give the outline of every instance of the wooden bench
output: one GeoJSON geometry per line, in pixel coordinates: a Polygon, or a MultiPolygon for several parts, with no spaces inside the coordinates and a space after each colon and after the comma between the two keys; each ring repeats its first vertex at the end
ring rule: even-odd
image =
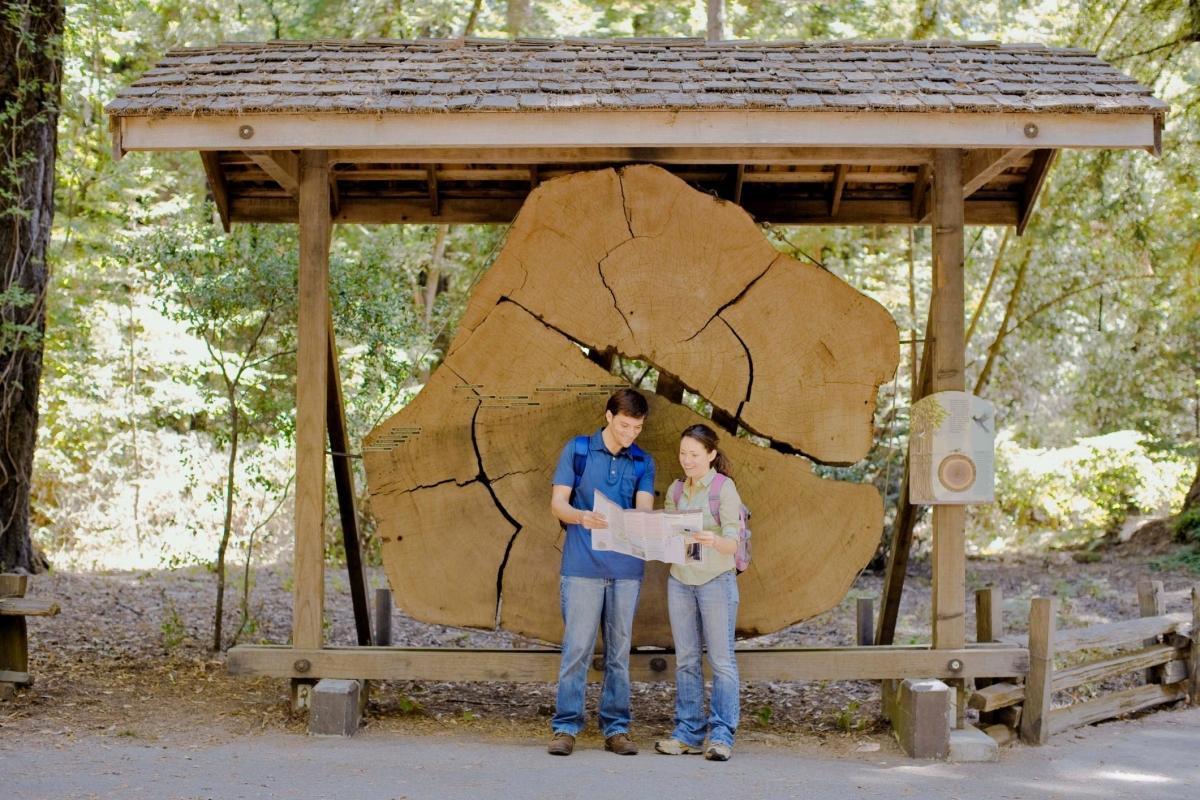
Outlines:
{"type": "Polygon", "coordinates": [[[28,670],[28,639],[26,616],[55,616],[61,611],[58,603],[52,600],[24,598],[28,585],[28,577],[24,575],[0,574],[0,700],[13,694],[16,686],[27,686],[33,682],[28,670]]]}

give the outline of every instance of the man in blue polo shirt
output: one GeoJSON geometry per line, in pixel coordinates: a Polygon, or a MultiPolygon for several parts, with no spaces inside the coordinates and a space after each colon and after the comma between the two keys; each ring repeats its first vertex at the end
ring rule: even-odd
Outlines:
{"type": "Polygon", "coordinates": [[[589,436],[567,442],[560,456],[553,479],[551,513],[567,527],[561,567],[560,593],[564,630],[555,715],[552,720],[553,737],[547,751],[554,755],[571,755],[576,737],[585,724],[584,706],[587,673],[600,623],[604,622],[604,675],[599,714],[606,750],[623,755],[636,755],[639,749],[629,736],[630,714],[629,656],[633,623],[645,562],[629,555],[592,549],[590,530],[608,527],[604,516],[591,510],[596,489],[623,508],[653,509],[655,471],[653,459],[634,444],[649,410],[646,399],[634,389],[620,389],[609,398],[605,412],[606,426],[589,436]]]}

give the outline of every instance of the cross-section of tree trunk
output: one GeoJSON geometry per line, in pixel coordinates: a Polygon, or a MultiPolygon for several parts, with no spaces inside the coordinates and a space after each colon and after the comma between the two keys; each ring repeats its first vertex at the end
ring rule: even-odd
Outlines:
{"type": "MultiPolygon", "coordinates": [[[[576,174],[548,182],[530,196],[495,263],[477,288],[447,358],[414,402],[371,434],[363,449],[387,570],[399,605],[418,618],[446,624],[501,627],[553,642],[561,638],[558,580],[563,532],[548,511],[552,471],[558,454],[571,437],[602,425],[604,400],[622,382],[587,358],[583,348],[608,349],[651,362],[752,431],[828,463],[856,462],[870,447],[876,390],[894,371],[898,356],[896,326],[881,307],[832,275],[777,253],[742,209],[700,193],[655,166],[576,174]]],[[[875,550],[882,523],[882,503],[874,487],[818,479],[807,460],[727,435],[723,447],[735,465],[734,478],[753,515],[754,564],[740,579],[739,631],[746,635],[776,630],[835,606],[875,550]]],[[[657,461],[659,496],[678,472],[678,432],[704,417],[655,395],[640,443],[657,461]]],[[[650,565],[635,627],[635,644],[669,644],[663,565],[650,565]]]]}

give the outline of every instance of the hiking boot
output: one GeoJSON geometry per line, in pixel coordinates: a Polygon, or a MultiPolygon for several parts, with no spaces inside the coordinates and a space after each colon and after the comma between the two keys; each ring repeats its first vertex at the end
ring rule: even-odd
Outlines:
{"type": "Polygon", "coordinates": [[[704,753],[705,759],[712,761],[728,761],[732,756],[732,747],[723,743],[710,743],[704,753]]]}
{"type": "Polygon", "coordinates": [[[573,751],[575,743],[575,736],[564,732],[556,732],[547,748],[548,753],[552,755],[565,756],[571,755],[573,751]]]}
{"type": "Polygon", "coordinates": [[[638,747],[626,733],[618,733],[606,738],[605,743],[605,750],[621,755],[636,755],[638,752],[638,747]]]}
{"type": "Polygon", "coordinates": [[[673,738],[656,741],[655,748],[658,753],[670,755],[677,755],[700,754],[703,752],[701,748],[692,746],[673,738]]]}

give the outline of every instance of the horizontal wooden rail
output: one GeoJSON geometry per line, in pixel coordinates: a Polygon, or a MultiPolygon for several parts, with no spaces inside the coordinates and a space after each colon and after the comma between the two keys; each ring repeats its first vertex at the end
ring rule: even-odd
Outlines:
{"type": "Polygon", "coordinates": [[[0,598],[0,616],[53,616],[60,613],[60,605],[55,601],[33,598],[0,598]]]}
{"type": "Polygon", "coordinates": [[[1168,685],[1150,684],[1105,695],[1089,701],[1051,710],[1048,715],[1048,727],[1051,735],[1073,728],[1109,719],[1180,699],[1186,696],[1187,692],[1184,681],[1168,685]]]}
{"type": "MultiPolygon", "coordinates": [[[[1191,629],[1191,614],[1173,613],[1160,616],[1140,618],[1100,624],[1084,628],[1057,630],[1055,636],[1055,649],[1059,652],[1103,648],[1114,648],[1160,635],[1175,634],[1189,637],[1191,629]]],[[[1002,641],[1011,645],[1027,647],[1028,636],[1015,634],[1002,637],[1002,641]]]]}
{"type": "MultiPolygon", "coordinates": [[[[334,678],[387,680],[556,682],[561,654],[556,650],[465,650],[454,648],[353,647],[308,649],[269,645],[265,646],[238,646],[228,651],[228,672],[237,675],[261,675],[285,678],[334,678]]],[[[1007,646],[989,645],[953,650],[933,650],[926,647],[879,647],[748,649],[737,651],[739,671],[743,681],[842,680],[902,679],[908,677],[938,678],[1009,677],[1024,675],[1028,668],[1028,654],[1024,649],[1007,646]]],[[[631,680],[649,682],[674,680],[674,655],[666,650],[631,654],[631,680]]],[[[590,678],[598,681],[602,674],[593,668],[590,678]]]]}

